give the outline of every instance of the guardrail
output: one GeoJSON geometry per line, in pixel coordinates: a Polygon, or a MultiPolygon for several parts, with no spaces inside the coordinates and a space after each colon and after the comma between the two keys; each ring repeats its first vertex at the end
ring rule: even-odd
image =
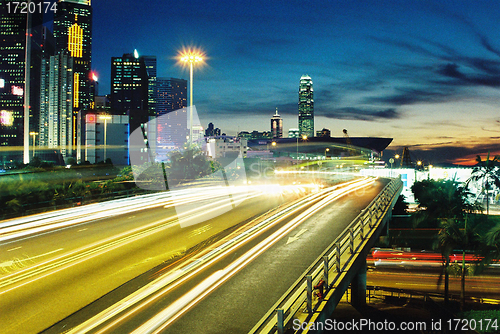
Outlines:
{"type": "Polygon", "coordinates": [[[377,196],[351,223],[318,258],[253,328],[249,333],[275,333],[282,334],[286,328],[290,326],[297,312],[302,309],[307,311],[309,315],[313,314],[315,308],[320,304],[316,300],[313,304],[313,287],[323,278],[325,282],[326,294],[340,279],[347,266],[351,264],[359,251],[364,247],[365,241],[371,237],[397,198],[403,187],[402,182],[399,177],[390,182],[377,196]]]}

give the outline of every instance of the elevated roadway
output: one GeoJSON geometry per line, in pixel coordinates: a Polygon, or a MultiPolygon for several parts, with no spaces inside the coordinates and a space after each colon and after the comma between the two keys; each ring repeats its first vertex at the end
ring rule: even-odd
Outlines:
{"type": "Polygon", "coordinates": [[[127,203],[113,214],[103,215],[99,209],[95,216],[85,214],[61,218],[57,228],[48,223],[31,225],[3,223],[0,248],[0,299],[0,323],[5,333],[35,333],[56,323],[46,333],[73,332],[151,332],[196,333],[247,332],[315,259],[381,190],[387,182],[381,179],[351,188],[348,195],[338,189],[314,190],[301,186],[270,194],[254,189],[241,194],[241,203],[235,207],[239,195],[234,193],[229,202],[224,194],[215,197],[213,192],[198,197],[190,195],[185,196],[186,203],[195,206],[185,212],[184,226],[175,220],[175,210],[170,199],[149,199],[134,210],[127,203]],[[127,297],[126,283],[146,272],[147,278],[134,295],[127,297]],[[232,209],[206,221],[195,217],[227,204],[232,209]],[[111,290],[118,303],[93,308],[95,299],[105,299],[111,290]],[[211,246],[198,253],[187,250],[204,243],[211,246]],[[183,261],[163,265],[166,260],[179,258],[183,261]],[[189,272],[188,280],[179,272],[189,272]],[[140,294],[149,288],[145,298],[140,294]],[[311,194],[297,194],[302,190],[311,194]],[[126,305],[117,310],[116,305],[126,305]]]}

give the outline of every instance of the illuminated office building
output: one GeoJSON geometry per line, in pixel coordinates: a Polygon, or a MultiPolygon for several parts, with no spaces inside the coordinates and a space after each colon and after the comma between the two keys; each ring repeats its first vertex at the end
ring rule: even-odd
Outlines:
{"type": "Polygon", "coordinates": [[[314,137],[314,110],[313,87],[313,83],[311,78],[307,75],[303,75],[300,79],[299,92],[299,96],[298,109],[299,113],[298,118],[298,125],[301,136],[305,135],[309,137],[314,137]]]}
{"type": "MultiPolygon", "coordinates": [[[[32,124],[39,114],[39,90],[26,88],[25,81],[29,81],[27,87],[39,87],[40,81],[40,65],[41,57],[42,25],[43,19],[42,15],[31,14],[27,22],[27,15],[19,13],[13,14],[8,12],[7,2],[14,3],[10,1],[0,0],[0,146],[23,146],[24,140],[24,111],[25,93],[28,92],[29,122],[29,128],[27,132],[39,129],[32,124]],[[28,27],[30,34],[25,34],[28,27]],[[28,54],[28,62],[26,62],[26,54],[28,54]]],[[[22,160],[22,150],[16,150],[20,153],[10,157],[16,160],[22,160]]]]}
{"type": "Polygon", "coordinates": [[[54,35],[56,46],[56,53],[67,49],[73,59],[73,109],[74,117],[80,110],[89,110],[93,99],[91,91],[91,55],[92,33],[92,9],[90,0],[60,0],[57,4],[57,11],[54,17],[54,35]]]}
{"type": "Polygon", "coordinates": [[[46,118],[47,126],[46,135],[40,137],[40,143],[43,143],[50,148],[58,148],[64,158],[69,157],[73,154],[73,148],[76,144],[74,131],[75,133],[76,128],[73,116],[72,118],[74,92],[73,88],[74,84],[74,71],[73,64],[74,58],[70,56],[68,51],[63,51],[58,54],[50,57],[49,86],[49,99],[47,119],[46,118]]]}
{"type": "Polygon", "coordinates": [[[278,113],[278,109],[276,107],[276,112],[274,116],[271,119],[271,129],[272,137],[275,138],[282,138],[283,136],[283,120],[278,113]]]}
{"type": "Polygon", "coordinates": [[[155,89],[151,90],[153,82],[156,86],[156,57],[152,56],[140,56],[135,50],[133,54],[125,54],[121,57],[112,57],[111,62],[111,109],[113,114],[120,115],[129,115],[130,129],[131,133],[142,125],[148,122],[149,118],[155,116],[156,106],[154,102],[155,98],[155,89]]]}
{"type": "Polygon", "coordinates": [[[187,80],[172,78],[157,78],[157,102],[156,106],[158,119],[157,123],[158,145],[171,145],[177,147],[184,145],[189,134],[188,128],[187,101],[187,80]]]}

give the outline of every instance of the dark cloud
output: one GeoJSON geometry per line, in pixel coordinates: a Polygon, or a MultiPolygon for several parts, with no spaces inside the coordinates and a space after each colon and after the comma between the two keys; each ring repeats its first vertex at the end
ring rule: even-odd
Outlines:
{"type": "MultiPolygon", "coordinates": [[[[453,163],[462,157],[474,157],[479,154],[480,155],[486,154],[489,152],[498,152],[500,147],[496,144],[479,144],[468,147],[464,146],[459,143],[448,143],[437,143],[434,145],[419,145],[409,146],[411,161],[423,161],[425,165],[431,164],[435,165],[442,164],[448,164],[453,163]]],[[[396,154],[401,154],[404,147],[393,146],[395,147],[390,147],[384,151],[384,158],[387,162],[388,159],[396,154]]]]}
{"type": "Polygon", "coordinates": [[[437,72],[439,74],[448,78],[456,79],[450,83],[455,85],[470,86],[481,86],[496,87],[500,87],[500,73],[496,70],[492,71],[494,75],[486,75],[482,74],[468,75],[460,71],[459,65],[455,64],[447,64],[441,67],[437,72]]]}
{"type": "Polygon", "coordinates": [[[410,104],[420,103],[425,102],[423,103],[439,102],[449,100],[451,94],[447,90],[442,87],[433,87],[429,86],[427,90],[420,89],[416,89],[398,88],[395,93],[379,96],[373,97],[369,97],[365,98],[363,102],[369,104],[374,103],[387,104],[395,106],[412,105],[410,104]]]}
{"type": "Polygon", "coordinates": [[[329,110],[325,112],[318,112],[316,116],[323,116],[328,118],[337,119],[352,120],[373,121],[383,119],[395,119],[400,118],[400,114],[396,112],[396,110],[391,108],[378,110],[374,109],[362,108],[344,107],[346,108],[341,108],[329,110]]]}
{"type": "Polygon", "coordinates": [[[492,132],[499,133],[500,131],[499,129],[494,130],[488,129],[484,128],[486,127],[481,127],[481,130],[488,132],[492,132]]]}

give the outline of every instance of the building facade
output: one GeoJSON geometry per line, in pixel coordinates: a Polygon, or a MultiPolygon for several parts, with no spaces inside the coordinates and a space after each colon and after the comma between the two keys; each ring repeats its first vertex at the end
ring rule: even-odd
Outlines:
{"type": "Polygon", "coordinates": [[[206,151],[205,153],[209,159],[213,159],[226,158],[233,157],[234,158],[238,156],[246,157],[248,146],[248,142],[246,138],[231,137],[227,137],[223,136],[218,138],[212,138],[210,137],[206,138],[206,151]]]}
{"type": "MultiPolygon", "coordinates": [[[[40,73],[43,18],[42,14],[32,14],[28,16],[17,11],[16,13],[9,12],[9,6],[13,6],[15,2],[7,0],[0,0],[0,133],[0,146],[24,146],[24,116],[25,94],[28,95],[26,101],[30,107],[29,114],[29,129],[25,129],[27,133],[38,130],[37,124],[32,124],[38,119],[39,111],[39,90],[34,88],[40,86],[40,73]],[[25,34],[28,28],[31,34],[25,34]],[[26,80],[29,84],[25,85],[26,80]]],[[[14,159],[21,160],[16,153],[14,159]]],[[[18,150],[21,157],[22,153],[18,150]]]]}
{"type": "Polygon", "coordinates": [[[316,131],[316,137],[331,137],[331,131],[329,129],[325,128],[324,128],[321,130],[316,131]]]}
{"type": "Polygon", "coordinates": [[[158,141],[158,145],[170,145],[174,147],[182,147],[186,142],[186,138],[189,134],[188,124],[187,105],[187,80],[172,78],[158,78],[156,84],[156,94],[157,98],[156,107],[158,141]]]}
{"type": "Polygon", "coordinates": [[[56,54],[65,50],[69,51],[70,56],[74,58],[73,80],[74,84],[73,89],[73,112],[75,117],[80,110],[89,111],[93,99],[91,85],[91,55],[92,33],[92,9],[90,0],[60,0],[57,7],[57,11],[54,16],[54,36],[56,47],[56,54]]]}
{"type": "Polygon", "coordinates": [[[298,113],[299,111],[298,120],[298,125],[301,136],[306,135],[308,137],[314,137],[314,110],[313,87],[313,83],[311,78],[307,75],[303,75],[300,79],[299,92],[298,113]]]}
{"type": "Polygon", "coordinates": [[[110,159],[114,165],[129,165],[129,149],[128,145],[129,135],[129,120],[127,115],[109,115],[88,113],[85,118],[84,129],[85,153],[85,160],[91,163],[96,163],[110,159]]]}
{"type": "Polygon", "coordinates": [[[300,136],[300,130],[298,129],[293,128],[288,130],[288,138],[299,138],[300,136]]]}
{"type": "Polygon", "coordinates": [[[46,131],[40,134],[40,146],[59,149],[64,159],[65,158],[72,156],[75,143],[76,123],[73,116],[73,97],[74,78],[73,59],[67,50],[61,52],[54,56],[50,57],[49,83],[48,110],[47,114],[43,114],[40,121],[47,124],[46,131]]]}
{"type": "Polygon", "coordinates": [[[283,136],[283,120],[278,113],[278,108],[276,108],[276,112],[275,114],[271,119],[271,130],[272,138],[282,138],[283,136]]]}
{"type": "MultiPolygon", "coordinates": [[[[121,57],[112,57],[111,62],[111,113],[118,115],[129,115],[130,131],[132,132],[148,121],[150,117],[157,116],[151,113],[152,111],[157,109],[149,106],[149,102],[155,94],[149,91],[152,83],[148,75],[148,70],[146,66],[146,60],[150,68],[149,73],[156,76],[156,63],[154,56],[140,57],[136,51],[133,54],[125,54],[121,57]]],[[[156,77],[154,81],[156,85],[156,77]]]]}

